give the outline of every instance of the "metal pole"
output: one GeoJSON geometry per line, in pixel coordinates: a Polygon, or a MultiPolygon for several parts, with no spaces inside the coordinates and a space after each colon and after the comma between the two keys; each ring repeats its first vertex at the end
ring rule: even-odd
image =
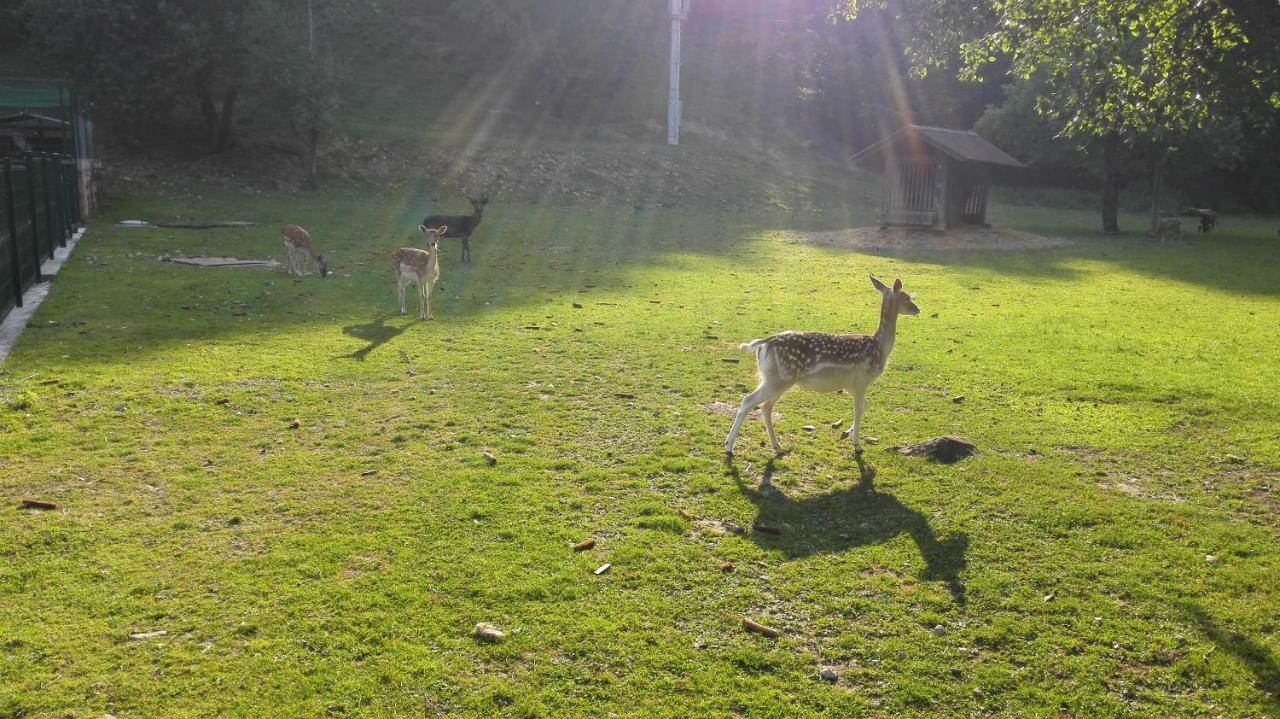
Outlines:
{"type": "Polygon", "coordinates": [[[72,228],[71,209],[68,200],[67,176],[66,169],[61,156],[53,158],[53,162],[57,170],[57,200],[59,211],[60,221],[62,228],[60,243],[60,247],[65,247],[72,228]]]}
{"type": "Polygon", "coordinates": [[[71,191],[73,216],[77,224],[83,220],[84,213],[80,197],[79,167],[82,154],[82,143],[79,104],[78,97],[72,89],[69,93],[69,113],[68,118],[73,138],[71,191]]]}
{"type": "Polygon", "coordinates": [[[35,264],[35,280],[38,284],[41,280],[41,270],[42,260],[40,250],[40,244],[39,225],[37,219],[37,206],[35,188],[35,161],[33,153],[26,153],[27,180],[28,190],[28,202],[31,220],[31,234],[33,257],[35,264]]]}
{"type": "Polygon", "coordinates": [[[55,225],[53,215],[53,209],[50,203],[51,195],[49,184],[49,164],[46,156],[42,155],[41,160],[41,176],[43,193],[43,202],[45,210],[45,227],[48,244],[48,258],[51,260],[55,258],[55,244],[54,237],[55,225]]]}
{"type": "Polygon", "coordinates": [[[669,0],[671,22],[671,49],[669,83],[667,144],[673,146],[678,145],[681,120],[680,80],[681,66],[682,23],[689,11],[690,0],[669,0]]]}
{"type": "Polygon", "coordinates": [[[14,287],[15,307],[23,307],[23,287],[22,287],[18,246],[17,223],[15,212],[14,191],[12,179],[12,162],[10,158],[3,158],[3,172],[5,192],[6,214],[8,221],[8,228],[10,243],[11,274],[14,287]]]}

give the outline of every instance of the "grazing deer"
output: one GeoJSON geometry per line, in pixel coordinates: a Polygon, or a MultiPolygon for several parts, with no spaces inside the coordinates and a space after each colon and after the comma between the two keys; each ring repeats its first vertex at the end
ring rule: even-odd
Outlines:
{"type": "Polygon", "coordinates": [[[836,335],[823,333],[787,331],[764,339],[758,339],[742,344],[739,348],[754,350],[760,377],[760,385],[744,398],[725,443],[726,454],[731,457],[740,426],[750,410],[757,405],[762,406],[763,421],[775,453],[783,453],[772,424],[772,407],[787,390],[796,385],[819,392],[849,391],[855,399],[854,423],[851,431],[855,452],[861,454],[860,421],[866,406],[865,392],[884,370],[895,341],[896,321],[899,314],[918,315],[919,309],[903,289],[901,280],[895,280],[892,290],[872,276],[871,283],[882,295],[880,323],[874,335],[836,335]]]}
{"type": "Polygon", "coordinates": [[[470,263],[470,253],[469,238],[478,226],[482,218],[482,213],[490,198],[486,195],[478,199],[467,197],[474,210],[472,215],[430,215],[423,219],[422,226],[433,227],[440,225],[447,225],[449,229],[447,238],[462,238],[462,262],[470,263]]]}
{"type": "Polygon", "coordinates": [[[394,256],[394,263],[397,279],[397,290],[400,314],[405,314],[405,287],[413,281],[417,284],[420,308],[419,319],[434,319],[430,309],[430,298],[433,286],[440,276],[439,255],[439,241],[447,231],[447,227],[429,228],[419,224],[419,229],[426,239],[428,249],[410,248],[400,248],[394,256]]]}
{"type": "Polygon", "coordinates": [[[1182,235],[1181,228],[1181,223],[1177,218],[1162,217],[1152,228],[1149,234],[1155,239],[1163,241],[1169,239],[1181,239],[1182,235]]]}
{"type": "Polygon", "coordinates": [[[1187,208],[1182,212],[1182,216],[1195,217],[1199,218],[1199,224],[1198,231],[1202,233],[1209,233],[1216,227],[1217,221],[1217,214],[1213,209],[1207,208],[1187,208]]]}
{"type": "Polygon", "coordinates": [[[310,273],[304,271],[305,263],[313,260],[322,278],[327,276],[330,272],[322,256],[314,251],[309,234],[304,228],[296,225],[287,225],[282,228],[282,241],[286,250],[290,272],[300,277],[310,273]]]}

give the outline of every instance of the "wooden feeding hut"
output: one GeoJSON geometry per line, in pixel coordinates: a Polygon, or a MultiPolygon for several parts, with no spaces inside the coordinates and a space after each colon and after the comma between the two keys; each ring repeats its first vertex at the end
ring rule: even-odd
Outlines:
{"type": "Polygon", "coordinates": [[[0,156],[17,156],[27,152],[43,152],[71,154],[75,151],[71,123],[61,119],[24,111],[11,115],[0,116],[0,156]]]}
{"type": "Polygon", "coordinates": [[[974,132],[914,125],[909,125],[854,155],[851,159],[863,167],[883,171],[885,178],[881,214],[882,227],[905,226],[928,227],[940,232],[960,225],[986,225],[986,207],[991,181],[1010,169],[1025,168],[1023,164],[974,132]]]}

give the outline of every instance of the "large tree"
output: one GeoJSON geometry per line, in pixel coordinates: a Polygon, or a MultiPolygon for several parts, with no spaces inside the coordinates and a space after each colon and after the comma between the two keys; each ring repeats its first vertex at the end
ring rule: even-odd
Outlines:
{"type": "MultiPolygon", "coordinates": [[[[1157,186],[1169,150],[1177,147],[1187,136],[1230,114],[1242,93],[1267,94],[1268,76],[1227,0],[992,0],[976,5],[958,0],[896,0],[891,6],[922,31],[908,51],[919,73],[960,58],[962,77],[978,81],[984,68],[999,61],[1008,63],[1010,73],[1036,89],[1035,107],[1064,138],[1096,142],[1102,160],[1102,224],[1105,232],[1118,232],[1118,203],[1122,174],[1121,159],[1127,147],[1145,144],[1156,148],[1153,162],[1157,186]]],[[[849,15],[885,5],[884,0],[848,0],[849,15]]]]}
{"type": "Polygon", "coordinates": [[[244,21],[249,0],[113,0],[109,2],[83,2],[79,0],[25,0],[24,9],[30,28],[58,28],[57,32],[33,33],[32,41],[54,69],[68,75],[108,118],[147,132],[169,119],[183,106],[195,104],[202,118],[209,148],[217,152],[227,149],[233,141],[233,118],[247,73],[244,21]]]}

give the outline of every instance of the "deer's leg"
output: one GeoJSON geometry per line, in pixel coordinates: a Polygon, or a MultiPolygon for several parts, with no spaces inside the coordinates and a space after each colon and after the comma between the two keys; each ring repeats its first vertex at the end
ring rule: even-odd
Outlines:
{"type": "Polygon", "coordinates": [[[423,282],[420,280],[417,285],[417,292],[419,299],[420,310],[419,315],[419,319],[427,319],[426,310],[424,288],[423,282]]]}
{"type": "Polygon", "coordinates": [[[470,256],[469,237],[465,236],[462,239],[462,261],[465,263],[470,263],[470,256]]]}
{"type": "Polygon", "coordinates": [[[406,311],[404,294],[406,282],[403,277],[399,277],[397,283],[397,289],[399,313],[403,315],[406,311]]]}
{"type": "MultiPolygon", "coordinates": [[[[727,454],[732,454],[734,445],[742,423],[751,409],[763,403],[767,403],[770,408],[787,388],[772,385],[765,379],[757,389],[745,396],[725,442],[725,450],[727,454]]],[[[770,430],[771,438],[777,451],[781,451],[777,447],[777,441],[770,430]]],[[[770,417],[766,422],[766,429],[771,428],[772,423],[770,417]]]]}
{"type": "Polygon", "coordinates": [[[862,450],[860,431],[860,424],[862,416],[866,408],[866,386],[853,388],[853,392],[855,400],[855,406],[854,421],[851,433],[853,440],[855,454],[860,454],[862,450]]]}
{"type": "Polygon", "coordinates": [[[426,319],[430,320],[434,318],[431,309],[431,302],[432,286],[430,282],[423,284],[423,293],[425,297],[426,305],[426,319]]]}
{"type": "Polygon", "coordinates": [[[763,421],[772,447],[775,453],[781,455],[783,451],[775,432],[772,419],[772,410],[778,398],[763,402],[761,409],[763,413],[763,421]]]}

